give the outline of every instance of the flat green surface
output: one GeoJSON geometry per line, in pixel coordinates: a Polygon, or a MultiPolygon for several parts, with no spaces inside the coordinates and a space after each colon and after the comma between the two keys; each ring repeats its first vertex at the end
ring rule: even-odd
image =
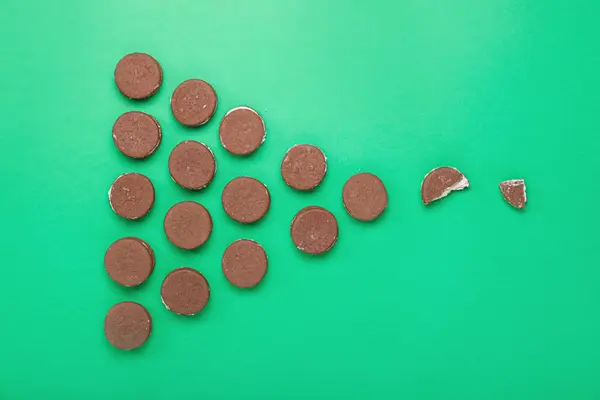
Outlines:
{"type": "Polygon", "coordinates": [[[435,0],[391,0],[357,2],[337,0],[158,1],[142,0],[66,1],[2,0],[0,7],[0,159],[2,240],[0,247],[0,399],[82,398],[322,399],[598,399],[600,395],[600,266],[597,259],[600,131],[600,5],[597,1],[435,0]],[[113,240],[131,234],[147,240],[156,250],[157,266],[149,281],[136,290],[117,287],[103,270],[103,253],[113,240]],[[211,185],[199,193],[186,192],[171,181],[166,167],[170,149],[186,138],[206,142],[216,153],[219,172],[211,185]],[[337,215],[341,233],[336,247],[324,257],[307,257],[294,248],[287,231],[294,213],[305,205],[323,205],[337,215]],[[211,283],[211,301],[201,315],[188,319],[168,312],[161,303],[158,289],[166,273],[182,265],[198,268],[211,283]],[[163,216],[172,204],[187,199],[199,201],[211,211],[215,227],[209,242],[197,252],[179,251],[167,241],[162,229],[163,216]],[[163,126],[163,142],[154,157],[140,162],[126,159],[114,147],[110,131],[116,117],[129,109],[152,113],[163,126]],[[110,306],[125,299],[143,303],[155,320],[151,339],[138,351],[122,352],[110,347],[103,334],[103,319],[110,306]],[[244,159],[227,154],[217,140],[218,123],[227,110],[238,105],[251,105],[264,116],[268,139],[255,156],[244,159]],[[164,87],[148,102],[134,102],[121,97],[113,82],[113,69],[120,57],[135,50],[153,54],[164,67],[164,87]],[[221,274],[220,259],[227,244],[242,236],[260,241],[269,253],[269,274],[255,291],[235,290],[221,274]],[[252,175],[268,185],[273,205],[263,222],[244,227],[227,218],[220,205],[220,193],[226,182],[239,175],[252,175]],[[369,225],[353,221],[343,210],[340,191],[346,179],[358,170],[377,173],[387,185],[391,203],[381,219],[369,225]],[[206,127],[186,130],[171,117],[169,96],[179,83],[194,76],[212,82],[220,98],[216,115],[206,127]],[[318,145],[327,153],[329,169],[321,188],[310,194],[296,193],[284,185],[279,173],[280,160],[291,145],[304,142],[318,145]],[[158,190],[152,214],[138,223],[122,220],[109,209],[106,190],[118,175],[132,170],[148,175],[158,190]],[[426,209],[420,202],[419,185],[426,172],[439,165],[453,165],[465,173],[473,186],[426,209]],[[529,204],[522,213],[504,203],[497,187],[500,180],[520,177],[528,182],[529,204]]]}

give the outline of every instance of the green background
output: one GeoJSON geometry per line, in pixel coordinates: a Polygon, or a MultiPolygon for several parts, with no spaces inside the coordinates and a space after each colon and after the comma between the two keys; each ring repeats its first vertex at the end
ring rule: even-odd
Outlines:
{"type": "Polygon", "coordinates": [[[339,0],[158,1],[140,0],[68,1],[1,0],[0,9],[0,159],[2,240],[0,247],[0,398],[174,398],[193,394],[205,399],[376,398],[433,399],[599,399],[600,395],[600,279],[598,247],[600,56],[598,1],[432,0],[343,1],[339,0]],[[156,251],[157,267],[147,283],[133,290],[116,286],[103,270],[103,254],[112,241],[130,234],[146,239],[156,251]],[[217,177],[207,189],[193,194],[171,182],[166,165],[171,148],[186,138],[205,142],[214,150],[218,165],[217,177]],[[339,218],[340,241],[325,257],[308,257],[296,250],[289,237],[289,224],[296,211],[307,205],[324,205],[339,218]],[[188,319],[171,313],[160,304],[159,287],[168,271],[183,265],[199,269],[211,283],[211,301],[202,314],[188,319]],[[179,251],[167,241],[162,229],[163,216],[172,204],[187,199],[199,201],[211,211],[215,227],[209,242],[196,252],[179,251]],[[128,160],[117,151],[111,139],[111,126],[120,113],[136,109],[154,114],[163,127],[163,142],[155,155],[146,161],[128,160]],[[105,313],[115,303],[126,300],[142,302],[152,314],[154,325],[150,340],[138,351],[120,352],[109,345],[102,330],[105,313]],[[268,130],[267,140],[254,156],[240,159],[226,153],[217,140],[218,123],[228,109],[247,104],[263,114],[268,130]],[[264,221],[244,227],[227,218],[220,204],[220,192],[229,179],[246,174],[262,180],[271,190],[272,206],[264,221]],[[240,237],[256,239],[265,246],[270,262],[268,275],[256,290],[242,291],[230,286],[221,272],[220,258],[227,245],[240,237]],[[123,55],[134,50],[151,53],[164,68],[164,83],[157,95],[145,102],[128,101],[116,91],[112,70],[123,55]],[[352,220],[343,209],[340,192],[347,178],[360,170],[378,174],[387,186],[391,203],[382,217],[370,225],[352,220]],[[186,130],[172,118],[169,97],[180,81],[196,77],[211,82],[220,96],[216,116],[203,128],[186,130]],[[318,144],[328,156],[328,175],[315,193],[297,193],[284,185],[278,170],[285,151],[296,142],[318,144]],[[150,214],[138,223],[122,220],[109,209],[106,191],[119,174],[132,171],[148,175],[155,184],[158,198],[150,214]],[[443,164],[457,167],[469,177],[471,187],[427,208],[420,203],[420,181],[429,170],[443,164]],[[525,177],[530,201],[523,213],[504,203],[497,186],[501,180],[525,177]]]}

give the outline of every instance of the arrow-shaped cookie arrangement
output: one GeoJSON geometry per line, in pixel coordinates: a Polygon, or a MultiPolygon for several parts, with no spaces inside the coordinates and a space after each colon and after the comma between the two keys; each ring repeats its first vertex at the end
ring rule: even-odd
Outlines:
{"type": "MultiPolygon", "coordinates": [[[[104,263],[109,276],[118,284],[129,287],[140,285],[149,277],[155,266],[154,252],[147,242],[139,238],[125,237],[114,242],[106,251],[104,263]]],[[[217,170],[214,153],[203,143],[187,139],[175,146],[169,157],[168,168],[174,182],[187,190],[201,190],[211,183],[217,170]]],[[[170,272],[161,284],[160,298],[167,309],[178,314],[188,316],[198,313],[208,304],[211,286],[201,272],[189,267],[181,267],[170,272]]],[[[338,237],[337,217],[323,207],[312,205],[299,210],[291,220],[290,235],[293,243],[299,250],[312,255],[324,254],[335,245],[338,237]]],[[[172,206],[164,217],[164,232],[173,245],[186,250],[197,249],[209,239],[213,226],[210,212],[202,205],[193,201],[183,201],[172,206]]],[[[149,114],[132,110],[120,116],[113,125],[112,136],[117,149],[126,156],[137,159],[150,157],[160,145],[162,132],[159,122],[149,114]]],[[[242,224],[251,224],[263,218],[270,208],[271,198],[266,186],[254,177],[240,176],[230,181],[222,191],[222,206],[227,216],[242,224]]],[[[240,288],[249,288],[259,284],[267,272],[268,260],[266,250],[257,241],[241,238],[228,245],[222,257],[222,270],[228,282],[240,288]]],[[[252,108],[244,106],[232,109],[224,116],[219,127],[220,142],[227,151],[238,156],[246,156],[257,150],[266,139],[266,128],[262,117],[252,108]]],[[[146,308],[136,302],[122,302],[113,306],[107,313],[104,326],[107,339],[117,348],[127,350],[139,347],[147,340],[151,332],[152,320],[146,308]]],[[[190,79],[180,84],[171,95],[171,110],[177,122],[189,127],[198,127],[209,121],[216,111],[218,100],[216,92],[210,84],[200,79],[190,79]]],[[[372,221],[382,214],[388,203],[388,195],[384,183],[373,173],[359,173],[349,178],[342,189],[342,203],[350,216],[360,221],[372,221]]],[[[120,93],[131,99],[145,99],[156,93],[162,84],[162,69],[158,62],[148,54],[132,53],[120,60],[115,70],[115,81],[120,93]]],[[[327,159],[323,151],[314,145],[300,144],[289,148],[281,163],[281,178],[290,188],[300,191],[311,191],[321,183],[327,173],[327,159]]],[[[123,218],[134,220],[144,217],[153,207],[155,190],[150,178],[138,173],[126,173],[116,179],[108,192],[109,203],[114,212],[123,218]]],[[[469,187],[469,180],[455,168],[439,167],[426,174],[421,186],[422,202],[427,205],[452,193],[469,187]]],[[[526,201],[525,184],[522,179],[502,182],[499,187],[505,200],[516,208],[524,208],[526,201]]]]}

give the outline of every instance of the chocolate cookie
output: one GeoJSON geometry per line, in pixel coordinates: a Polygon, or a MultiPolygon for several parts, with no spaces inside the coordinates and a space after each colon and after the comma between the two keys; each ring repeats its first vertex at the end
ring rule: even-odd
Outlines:
{"type": "Polygon", "coordinates": [[[386,209],[388,202],[388,197],[386,189],[382,181],[376,175],[369,173],[360,173],[350,177],[344,186],[342,196],[344,207],[351,216],[360,221],[370,221],[378,217],[386,209]]]}
{"type": "Polygon", "coordinates": [[[222,258],[222,269],[225,276],[230,283],[241,288],[247,288],[255,286],[262,280],[266,273],[268,263],[267,256],[262,246],[256,242],[251,240],[241,239],[232,243],[225,251],[222,258]]]}
{"type": "Polygon", "coordinates": [[[335,216],[324,208],[315,206],[309,206],[299,211],[294,218],[291,224],[291,237],[296,247],[300,250],[306,253],[315,255],[327,252],[333,247],[337,240],[338,234],[338,225],[335,216]]]}
{"type": "Polygon", "coordinates": [[[116,84],[120,92],[127,97],[133,99],[142,99],[150,97],[157,92],[162,83],[163,76],[162,69],[158,62],[148,54],[140,53],[132,53],[125,56],[120,60],[115,69],[114,76],[116,84]]]}
{"type": "Polygon", "coordinates": [[[118,177],[114,182],[111,187],[108,194],[110,205],[114,212],[127,219],[139,219],[148,213],[154,203],[155,197],[155,193],[154,188],[150,180],[144,175],[137,173],[128,173],[118,177]]]}
{"type": "Polygon", "coordinates": [[[501,182],[499,186],[502,194],[505,200],[515,208],[524,209],[527,200],[526,191],[526,187],[523,179],[517,179],[515,180],[509,180],[501,182]]]}
{"type": "Polygon", "coordinates": [[[224,189],[222,193],[222,202],[225,212],[233,219],[242,223],[252,223],[257,221],[263,217],[267,212],[270,206],[270,195],[268,190],[264,184],[253,178],[247,177],[238,177],[229,182],[224,189]]]}
{"type": "Polygon", "coordinates": [[[281,165],[281,173],[286,184],[295,189],[304,191],[313,189],[321,183],[326,173],[327,168],[326,157],[318,147],[305,144],[296,145],[289,149],[284,158],[281,165]]]}
{"type": "Polygon", "coordinates": [[[258,149],[260,145],[264,142],[266,133],[264,122],[258,113],[249,107],[239,107],[231,110],[226,114],[221,123],[219,130],[220,141],[225,149],[231,153],[237,155],[247,155],[258,149]]]}
{"type": "Polygon", "coordinates": [[[153,271],[155,263],[154,253],[149,245],[144,241],[140,239],[132,237],[127,237],[115,241],[108,249],[105,254],[104,262],[105,268],[111,278],[119,284],[128,287],[139,285],[145,281],[153,271]]]}
{"type": "Polygon", "coordinates": [[[462,190],[469,187],[469,182],[465,176],[461,172],[454,168],[450,167],[440,167],[433,170],[426,175],[422,183],[421,190],[422,201],[426,205],[441,198],[445,197],[453,191],[462,190]]]}
{"type": "Polygon", "coordinates": [[[152,326],[152,320],[150,315],[146,308],[139,304],[134,302],[122,302],[114,305],[108,312],[105,318],[104,326],[105,334],[108,340],[114,347],[124,350],[129,350],[137,348],[144,344],[150,335],[152,326]]]}
{"type": "Polygon", "coordinates": [[[176,204],[170,208],[165,217],[164,222],[164,229],[168,239],[176,246],[183,249],[189,250],[197,248],[201,246],[207,241],[211,234],[212,230],[212,219],[207,209],[198,203],[191,201],[185,201],[176,204]]]}
{"type": "Polygon", "coordinates": [[[216,163],[215,158],[211,150],[205,145],[199,142],[188,140],[177,145],[173,150],[169,158],[168,165],[171,176],[175,182],[184,188],[191,190],[199,190],[207,186],[213,180],[216,170],[216,163]]]}
{"type": "Polygon", "coordinates": [[[161,142],[162,134],[160,126],[156,120],[148,114],[141,112],[134,111],[125,113],[118,118],[113,126],[112,133],[113,139],[115,144],[120,151],[127,156],[138,159],[147,157],[153,154],[156,150],[161,142]]]}
{"type": "Polygon", "coordinates": [[[202,310],[208,302],[210,295],[210,290],[208,282],[201,273],[191,268],[184,267],[176,269],[169,273],[164,280],[161,287],[161,299],[166,308],[177,314],[190,316],[195,314],[202,310]]]}
{"type": "Polygon", "coordinates": [[[203,80],[197,79],[190,79],[180,84],[175,90],[171,98],[171,106],[174,117],[182,124],[186,126],[199,126],[208,122],[215,112],[217,104],[217,96],[212,86],[203,80]]]}

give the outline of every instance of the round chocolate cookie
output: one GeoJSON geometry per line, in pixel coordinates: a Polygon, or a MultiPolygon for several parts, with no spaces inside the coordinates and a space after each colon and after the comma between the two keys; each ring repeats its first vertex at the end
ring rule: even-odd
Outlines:
{"type": "Polygon", "coordinates": [[[208,282],[201,273],[191,268],[184,267],[176,269],[169,273],[164,280],[161,287],[161,299],[166,308],[177,314],[184,315],[194,315],[203,309],[208,302],[210,295],[210,290],[208,282]]]}
{"type": "Polygon", "coordinates": [[[154,254],[150,246],[144,241],[140,239],[132,237],[127,237],[115,241],[108,249],[105,254],[104,262],[105,268],[111,278],[119,284],[128,287],[139,285],[145,281],[153,271],[155,264],[154,254]]]}
{"type": "Polygon", "coordinates": [[[386,189],[382,181],[376,175],[369,173],[360,173],[351,177],[344,186],[342,196],[344,207],[351,216],[360,221],[370,221],[378,217],[386,209],[388,202],[388,197],[386,189]]]}
{"type": "Polygon", "coordinates": [[[197,248],[204,244],[210,236],[212,231],[212,219],[207,209],[200,204],[192,201],[185,201],[176,204],[170,208],[165,217],[164,222],[164,228],[167,238],[176,246],[183,249],[189,250],[197,248]]]}
{"type": "Polygon", "coordinates": [[[251,240],[241,239],[232,243],[225,251],[222,258],[222,269],[225,276],[230,283],[241,288],[248,288],[257,285],[263,278],[267,271],[268,260],[265,251],[261,245],[251,240]]]}
{"type": "Polygon", "coordinates": [[[315,206],[309,206],[299,211],[294,218],[291,224],[291,236],[294,243],[297,248],[302,251],[309,254],[319,254],[327,252],[333,247],[337,240],[338,234],[338,225],[335,216],[324,208],[315,206]]]}
{"type": "Polygon", "coordinates": [[[163,76],[162,69],[158,62],[148,54],[140,53],[132,53],[125,56],[120,60],[115,69],[114,76],[116,84],[120,92],[127,97],[133,99],[143,99],[151,96],[158,91],[162,83],[163,76]]]}
{"type": "Polygon", "coordinates": [[[139,219],[148,213],[154,203],[155,197],[155,193],[154,188],[150,180],[144,175],[137,173],[128,173],[118,177],[114,182],[111,187],[108,194],[110,205],[114,212],[127,219],[139,219]]]}
{"type": "Polygon", "coordinates": [[[122,302],[114,305],[108,312],[105,318],[104,326],[105,334],[108,340],[114,347],[124,350],[129,350],[137,348],[144,344],[150,335],[152,326],[152,320],[150,315],[146,308],[139,304],[134,302],[122,302]]]}
{"type": "Polygon", "coordinates": [[[217,103],[217,96],[212,86],[208,83],[199,79],[190,79],[180,84],[175,90],[171,98],[171,106],[173,115],[182,125],[195,127],[205,124],[213,115],[216,109],[217,103]]]}
{"type": "Polygon", "coordinates": [[[214,155],[208,147],[199,142],[189,140],[181,143],[176,146],[171,153],[168,163],[168,167],[172,178],[177,183],[184,188],[191,190],[198,190],[207,186],[212,180],[216,171],[216,163],[214,155]]]}
{"type": "Polygon", "coordinates": [[[270,195],[266,186],[256,179],[249,177],[238,177],[229,182],[224,189],[222,193],[222,202],[225,212],[233,219],[242,223],[252,223],[257,221],[263,217],[267,212],[270,206],[270,195]]]}
{"type": "Polygon", "coordinates": [[[281,164],[281,173],[286,184],[295,189],[304,191],[313,189],[320,184],[326,174],[327,166],[326,158],[324,154],[318,147],[305,144],[300,144],[292,147],[286,154],[281,164]]]}
{"type": "Polygon", "coordinates": [[[161,142],[162,134],[160,126],[154,118],[148,114],[141,112],[134,111],[125,113],[118,118],[113,126],[112,133],[114,142],[118,149],[124,154],[129,157],[138,159],[147,157],[153,154],[156,150],[161,142]]]}
{"type": "Polygon", "coordinates": [[[260,145],[264,142],[266,133],[264,122],[258,113],[249,107],[239,107],[231,110],[226,114],[221,123],[219,130],[220,141],[225,149],[231,153],[237,155],[247,155],[258,149],[260,145]]]}

